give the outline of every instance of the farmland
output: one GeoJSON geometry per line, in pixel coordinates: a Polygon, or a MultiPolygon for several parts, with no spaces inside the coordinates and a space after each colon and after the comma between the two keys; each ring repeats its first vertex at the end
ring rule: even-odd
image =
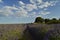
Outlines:
{"type": "Polygon", "coordinates": [[[60,40],[60,24],[0,24],[0,40],[60,40]]]}

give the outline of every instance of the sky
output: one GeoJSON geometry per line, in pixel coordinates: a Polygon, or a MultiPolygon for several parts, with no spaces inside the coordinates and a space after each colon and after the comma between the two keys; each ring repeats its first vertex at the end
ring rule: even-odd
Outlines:
{"type": "Polygon", "coordinates": [[[59,19],[60,17],[60,0],[0,0],[0,24],[10,24],[23,23],[33,23],[34,22],[36,17],[48,18],[52,19],[50,18],[55,18],[59,19]]]}

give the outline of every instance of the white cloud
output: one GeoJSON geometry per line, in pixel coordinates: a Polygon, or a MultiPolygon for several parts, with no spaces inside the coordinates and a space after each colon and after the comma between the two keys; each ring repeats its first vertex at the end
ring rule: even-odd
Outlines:
{"type": "Polygon", "coordinates": [[[19,1],[20,6],[21,5],[25,5],[26,4],[21,1],[19,1]]]}
{"type": "Polygon", "coordinates": [[[21,7],[18,9],[18,12],[17,10],[15,16],[19,17],[24,16],[22,17],[27,17],[28,16],[28,12],[24,9],[21,7]]]}
{"type": "Polygon", "coordinates": [[[1,3],[4,1],[0,0],[1,3]]]}
{"type": "Polygon", "coordinates": [[[16,11],[16,12],[15,16],[18,17],[27,17],[27,12],[25,11],[26,12],[20,11],[16,11]]]}
{"type": "Polygon", "coordinates": [[[27,4],[25,8],[28,10],[26,11],[31,11],[38,8],[36,7],[38,6],[31,4],[27,4]]]}
{"type": "Polygon", "coordinates": [[[4,9],[13,10],[17,10],[19,9],[14,6],[6,6],[4,7],[2,8],[4,9]]]}
{"type": "Polygon", "coordinates": [[[11,10],[18,10],[18,8],[10,6],[6,6],[1,9],[0,10],[0,14],[4,15],[5,16],[9,16],[14,14],[15,13],[11,10]]]}
{"type": "Polygon", "coordinates": [[[47,8],[42,9],[45,10],[47,10],[47,8]]]}
{"type": "Polygon", "coordinates": [[[46,15],[51,13],[46,11],[41,11],[39,14],[46,15]]]}
{"type": "Polygon", "coordinates": [[[5,16],[10,16],[8,15],[12,14],[11,7],[7,6],[6,6],[1,9],[1,13],[0,14],[3,14],[5,16]]]}
{"type": "Polygon", "coordinates": [[[20,17],[27,17],[28,15],[27,16],[28,12],[26,10],[21,7],[18,8],[14,6],[6,6],[0,9],[0,15],[3,15],[7,17],[8,16],[20,17]]]}
{"type": "Polygon", "coordinates": [[[32,12],[28,15],[31,17],[35,17],[36,16],[36,12],[32,12]]]}
{"type": "Polygon", "coordinates": [[[54,6],[56,3],[56,1],[49,1],[51,2],[45,1],[47,2],[43,2],[40,6],[37,7],[42,8],[46,8],[50,6],[54,6]]]}
{"type": "Polygon", "coordinates": [[[54,1],[47,2],[49,1],[44,2],[41,0],[30,0],[31,4],[27,4],[21,1],[19,1],[19,5],[21,6],[16,7],[16,5],[10,6],[5,6],[0,9],[0,15],[9,16],[19,17],[23,17],[34,16],[35,17],[40,16],[42,15],[35,15],[38,14],[36,11],[33,10],[36,10],[41,14],[44,15],[50,14],[50,12],[46,12],[45,10],[47,9],[44,8],[50,7],[48,6],[53,6],[57,3],[54,1]],[[40,12],[38,11],[39,9],[45,9],[44,12],[43,10],[40,12]],[[30,11],[31,13],[29,13],[30,11]],[[31,11],[32,11],[33,12],[31,12],[31,11]]]}
{"type": "Polygon", "coordinates": [[[33,4],[38,4],[42,3],[42,0],[31,0],[29,1],[33,4]]]}

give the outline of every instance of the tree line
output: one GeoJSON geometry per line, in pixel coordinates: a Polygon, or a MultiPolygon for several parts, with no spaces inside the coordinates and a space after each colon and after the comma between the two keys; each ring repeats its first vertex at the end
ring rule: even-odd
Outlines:
{"type": "Polygon", "coordinates": [[[40,23],[51,24],[60,24],[60,18],[58,19],[54,18],[50,19],[45,19],[41,17],[38,17],[36,18],[34,23],[40,23]]]}

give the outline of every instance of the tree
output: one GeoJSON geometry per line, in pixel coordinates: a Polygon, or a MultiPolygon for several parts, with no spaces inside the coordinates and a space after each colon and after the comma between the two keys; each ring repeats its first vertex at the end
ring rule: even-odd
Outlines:
{"type": "Polygon", "coordinates": [[[58,22],[59,21],[55,18],[53,18],[50,23],[53,24],[57,24],[58,22]]]}
{"type": "Polygon", "coordinates": [[[40,17],[38,17],[35,19],[35,23],[43,23],[44,19],[40,17]]]}
{"type": "Polygon", "coordinates": [[[60,17],[59,20],[60,22],[60,17]]]}
{"type": "Polygon", "coordinates": [[[56,21],[58,19],[54,18],[52,20],[56,21]]]}
{"type": "Polygon", "coordinates": [[[50,19],[45,19],[45,21],[44,19],[45,23],[49,23],[50,21],[50,19]]]}
{"type": "Polygon", "coordinates": [[[60,19],[59,17],[58,23],[60,23],[60,19]]]}
{"type": "Polygon", "coordinates": [[[59,24],[60,22],[60,18],[58,21],[56,18],[48,19],[44,19],[40,17],[38,17],[35,19],[35,23],[41,23],[52,24],[59,24]]]}

